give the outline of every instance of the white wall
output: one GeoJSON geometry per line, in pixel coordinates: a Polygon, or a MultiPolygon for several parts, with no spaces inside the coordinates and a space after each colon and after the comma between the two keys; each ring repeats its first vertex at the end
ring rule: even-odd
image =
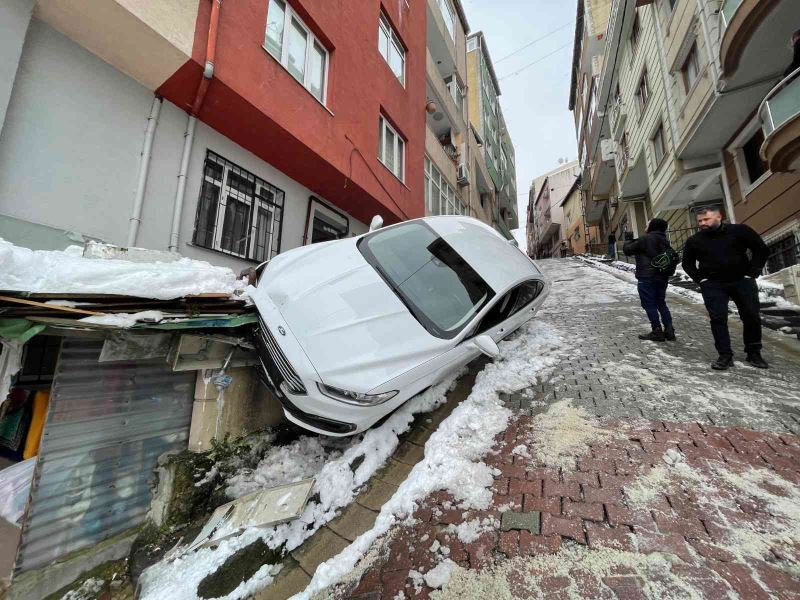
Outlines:
{"type": "MultiPolygon", "coordinates": [[[[5,215],[33,223],[76,232],[120,245],[125,245],[145,130],[153,96],[148,90],[37,19],[31,21],[0,141],[0,219],[5,215]]],[[[281,251],[301,245],[310,190],[202,123],[198,123],[188,173],[179,249],[183,255],[238,269],[251,263],[188,244],[191,240],[207,148],[285,191],[281,251]]],[[[173,207],[187,114],[164,100],[156,133],[137,246],[167,250],[173,207]]],[[[351,231],[362,234],[368,226],[351,219],[351,231]]]]}
{"type": "Polygon", "coordinates": [[[2,130],[5,117],[12,90],[17,69],[22,51],[26,33],[31,16],[35,0],[0,0],[0,57],[3,57],[0,61],[0,131],[2,130]]]}

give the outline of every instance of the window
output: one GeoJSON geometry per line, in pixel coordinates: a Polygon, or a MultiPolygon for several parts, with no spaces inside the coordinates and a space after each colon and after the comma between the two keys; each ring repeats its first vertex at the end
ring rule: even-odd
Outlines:
{"type": "Polygon", "coordinates": [[[382,115],[379,119],[379,139],[378,158],[396,177],[402,181],[404,180],[404,159],[405,143],[402,137],[397,133],[382,115]]]}
{"type": "Polygon", "coordinates": [[[478,38],[474,37],[467,40],[467,52],[469,52],[473,51],[477,49],[477,39],[478,38]]]}
{"type": "Polygon", "coordinates": [[[328,52],[309,29],[284,0],[269,0],[264,47],[299,82],[320,102],[325,103],[328,59],[328,52]]]}
{"type": "Polygon", "coordinates": [[[681,68],[685,89],[687,93],[690,91],[698,77],[700,69],[699,64],[699,55],[696,43],[694,43],[682,67],[681,68]]]}
{"type": "Polygon", "coordinates": [[[442,238],[423,222],[416,221],[378,231],[361,239],[358,246],[360,252],[392,289],[412,314],[431,334],[444,339],[451,339],[467,326],[475,315],[490,301],[494,294],[490,287],[458,253],[442,238]]]}
{"type": "Polygon", "coordinates": [[[633,50],[637,47],[641,34],[641,26],[638,12],[635,12],[631,35],[630,39],[633,50]]]}
{"type": "Polygon", "coordinates": [[[270,259],[280,251],[280,236],[284,198],[284,192],[209,150],[205,161],[203,182],[198,203],[193,240],[195,245],[243,258],[260,262],[270,259]]]}
{"type": "Polygon", "coordinates": [[[663,123],[658,126],[658,127],[654,135],[651,140],[653,147],[655,162],[656,168],[662,161],[666,151],[665,146],[663,123]]]}
{"type": "Polygon", "coordinates": [[[468,216],[469,211],[456,190],[448,184],[445,178],[432,162],[426,156],[424,165],[425,167],[425,199],[428,210],[431,215],[464,215],[468,216]]]}
{"type": "Polygon", "coordinates": [[[384,58],[399,81],[404,85],[405,80],[404,76],[405,66],[405,49],[399,38],[384,14],[382,12],[379,23],[378,40],[379,51],[384,58]]]}
{"type": "Polygon", "coordinates": [[[766,267],[768,273],[774,273],[783,269],[800,263],[800,243],[795,237],[795,233],[791,233],[769,244],[768,249],[769,255],[766,267]]]}
{"type": "Polygon", "coordinates": [[[455,41],[455,21],[456,17],[454,8],[449,0],[435,0],[439,7],[446,27],[453,40],[455,41]]]}
{"type": "Polygon", "coordinates": [[[544,287],[543,283],[539,281],[531,281],[522,284],[509,292],[495,303],[484,316],[476,330],[476,334],[483,333],[497,326],[527,306],[540,295],[544,287]]]}
{"type": "Polygon", "coordinates": [[[448,90],[450,93],[459,111],[463,111],[463,104],[464,90],[462,85],[459,80],[457,75],[454,74],[444,80],[448,90]]]}
{"type": "Polygon", "coordinates": [[[760,149],[765,140],[763,130],[759,127],[753,135],[742,147],[742,151],[750,185],[755,182],[768,171],[769,167],[767,163],[761,159],[760,149]]]}
{"type": "Polygon", "coordinates": [[[642,76],[637,89],[636,96],[640,112],[640,116],[644,112],[649,98],[649,87],[646,70],[642,75],[642,76]]]}

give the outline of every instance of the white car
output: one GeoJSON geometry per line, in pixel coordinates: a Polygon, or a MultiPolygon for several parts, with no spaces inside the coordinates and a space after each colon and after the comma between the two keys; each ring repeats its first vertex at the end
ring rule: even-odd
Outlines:
{"type": "Polygon", "coordinates": [[[449,216],[410,220],[356,237],[292,249],[273,258],[262,272],[257,286],[249,289],[261,320],[255,336],[262,367],[259,374],[283,405],[287,419],[311,431],[330,436],[349,436],[367,429],[415,395],[452,374],[483,353],[494,358],[500,354],[496,343],[532,318],[547,296],[550,287],[539,269],[528,256],[487,225],[473,218],[449,216]]]}

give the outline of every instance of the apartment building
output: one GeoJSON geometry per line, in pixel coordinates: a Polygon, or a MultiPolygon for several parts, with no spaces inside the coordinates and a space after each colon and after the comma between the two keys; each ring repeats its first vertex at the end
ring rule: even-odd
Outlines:
{"type": "Polygon", "coordinates": [[[390,223],[424,215],[426,68],[431,56],[426,52],[426,9],[418,3],[382,3],[376,0],[335,6],[322,0],[252,0],[222,3],[218,0],[179,0],[164,3],[115,0],[90,5],[52,0],[19,0],[0,4],[1,46],[4,59],[0,88],[0,236],[23,246],[54,250],[89,239],[175,251],[190,257],[240,269],[289,248],[364,232],[375,214],[390,223]]]}
{"type": "Polygon", "coordinates": [[[562,249],[569,246],[561,242],[567,239],[567,229],[565,225],[564,203],[580,183],[581,169],[577,160],[560,165],[555,169],[534,179],[531,186],[528,211],[529,255],[538,258],[545,258],[563,256],[562,249]]]}
{"type": "Polygon", "coordinates": [[[482,149],[482,153],[487,172],[491,180],[495,202],[493,218],[496,226],[508,239],[512,239],[511,230],[518,227],[516,200],[517,194],[516,187],[515,152],[499,102],[500,88],[484,34],[480,31],[470,35],[467,39],[467,60],[469,119],[476,137],[476,142],[482,149]]]}
{"type": "Polygon", "coordinates": [[[583,171],[582,186],[587,195],[587,221],[607,232],[640,234],[647,219],[655,215],[669,219],[675,244],[680,246],[694,230],[692,209],[704,205],[720,206],[731,221],[747,223],[763,236],[773,251],[769,271],[798,262],[799,208],[792,192],[800,180],[791,153],[799,132],[792,127],[794,115],[800,112],[788,67],[792,60],[790,40],[800,21],[800,4],[787,0],[764,2],[741,0],[614,0],[607,14],[601,1],[579,0],[576,32],[570,107],[574,114],[583,171]]]}
{"type": "Polygon", "coordinates": [[[425,171],[425,205],[427,215],[458,214],[473,216],[493,226],[494,189],[476,137],[469,120],[469,98],[467,94],[467,56],[466,49],[469,26],[460,0],[427,0],[427,15],[426,90],[428,101],[426,106],[425,171]]]}

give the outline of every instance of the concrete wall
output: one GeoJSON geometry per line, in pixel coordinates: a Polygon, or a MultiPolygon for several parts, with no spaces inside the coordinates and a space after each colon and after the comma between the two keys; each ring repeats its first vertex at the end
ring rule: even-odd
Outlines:
{"type": "MultiPolygon", "coordinates": [[[[0,141],[0,217],[6,216],[125,245],[145,129],[153,97],[151,92],[39,20],[32,19],[0,141]]],[[[180,254],[235,268],[251,263],[210,250],[190,246],[207,148],[285,191],[281,251],[301,245],[310,190],[204,124],[198,123],[190,162],[180,236],[180,254]]],[[[164,100],[155,136],[149,177],[137,245],[157,249],[167,249],[178,172],[187,118],[186,112],[164,100]]],[[[357,233],[366,232],[366,225],[351,219],[351,230],[357,233]]]]}
{"type": "Polygon", "coordinates": [[[0,55],[2,59],[0,63],[0,132],[2,130],[16,74],[35,0],[0,0],[0,55]]]}

